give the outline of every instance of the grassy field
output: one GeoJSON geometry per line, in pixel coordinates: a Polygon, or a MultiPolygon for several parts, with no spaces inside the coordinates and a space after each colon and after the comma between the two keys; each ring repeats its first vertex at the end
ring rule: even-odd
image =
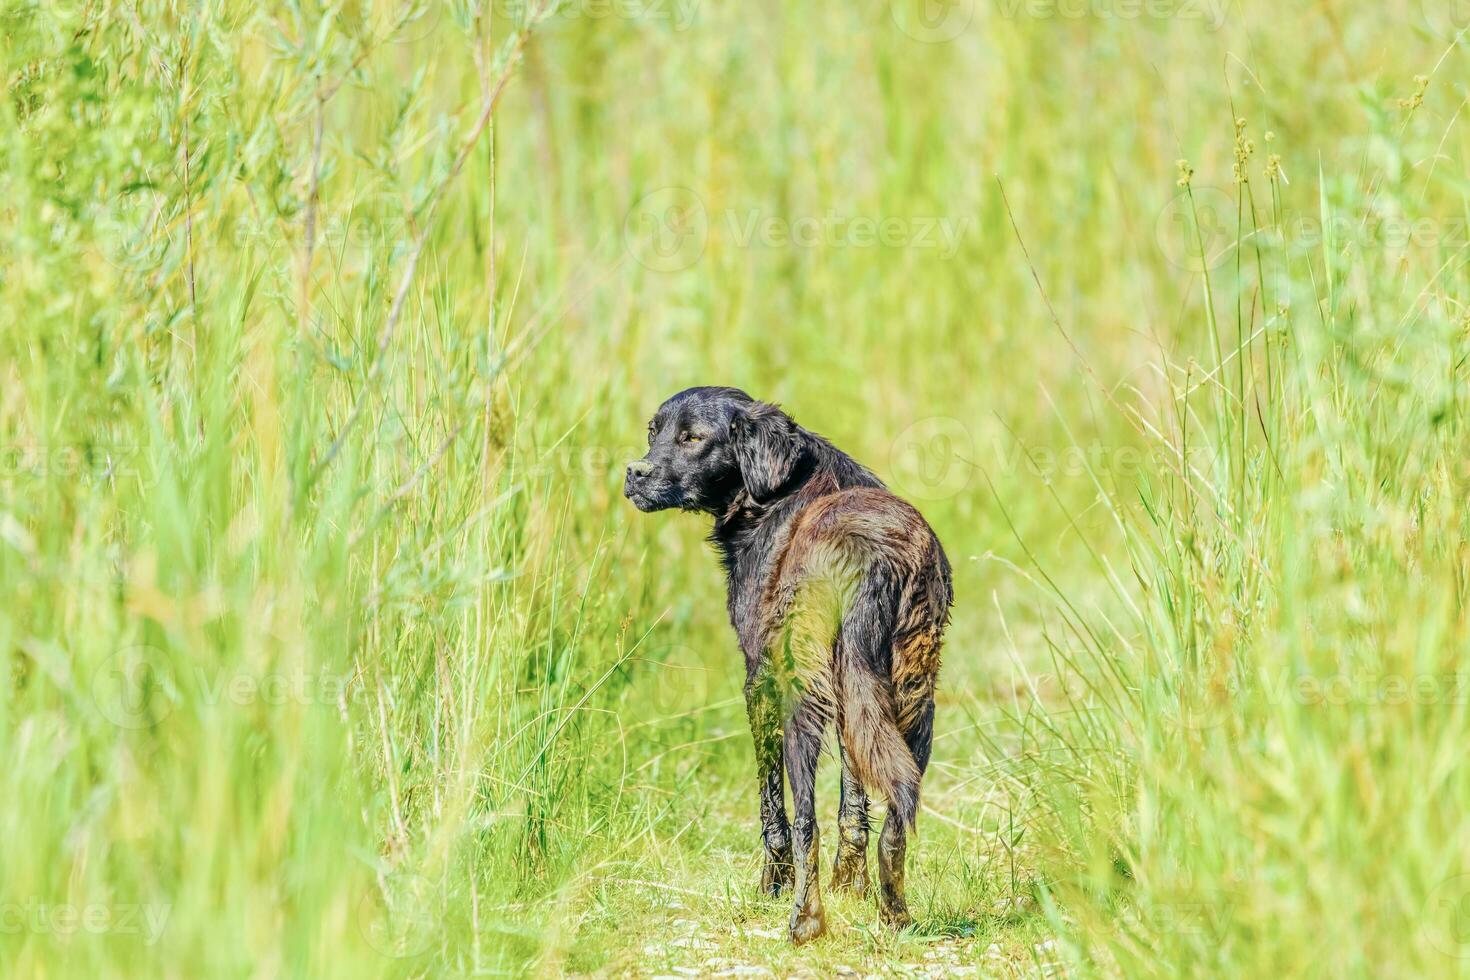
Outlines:
{"type": "MultiPolygon", "coordinates": [[[[1210,0],[926,0],[817,5],[701,0],[430,0],[414,4],[6,0],[0,17],[0,750],[0,973],[42,977],[680,975],[1451,976],[1470,972],[1470,637],[1470,275],[1470,10],[1453,0],[1247,4],[1210,0]],[[832,900],[829,938],[795,951],[785,941],[786,903],[760,900],[754,767],[721,578],[699,517],[637,514],[619,494],[647,418],[668,393],[709,382],[744,386],[850,450],[924,511],[954,560],[957,594],[918,842],[909,849],[912,932],[885,933],[871,900],[832,900]]],[[[836,821],[836,765],[826,761],[818,790],[824,820],[836,821]]]]}

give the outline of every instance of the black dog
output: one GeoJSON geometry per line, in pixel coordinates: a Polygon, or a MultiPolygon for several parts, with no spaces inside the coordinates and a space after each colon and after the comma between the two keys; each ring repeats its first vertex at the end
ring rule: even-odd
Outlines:
{"type": "Polygon", "coordinates": [[[837,723],[842,764],[839,840],[831,887],[865,892],[869,786],[883,793],[889,807],[879,842],[880,912],[885,923],[900,928],[910,923],[903,888],[906,831],[914,827],[921,777],[929,761],[940,646],[953,598],[950,566],[938,540],[917,510],[888,492],[871,472],[776,408],[731,387],[700,387],[681,391],[662,405],[648,426],[649,453],[628,466],[624,493],[642,512],[676,507],[714,515],[713,538],[727,572],[729,614],[746,658],[746,704],[755,740],[765,858],[760,887],[771,896],[795,885],[789,936],[798,943],[813,939],[825,929],[818,880],[818,834],[813,786],[823,731],[830,720],[837,723]],[[794,810],[794,839],[786,817],[781,772],[783,754],[794,810]]]}

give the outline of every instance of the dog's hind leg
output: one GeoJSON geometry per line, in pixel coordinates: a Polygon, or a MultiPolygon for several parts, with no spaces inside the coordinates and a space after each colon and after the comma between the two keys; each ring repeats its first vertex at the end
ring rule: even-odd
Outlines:
{"type": "MultiPolygon", "coordinates": [[[[927,768],[932,750],[935,706],[934,691],[939,665],[940,644],[947,615],[949,588],[946,576],[938,576],[919,583],[906,595],[901,607],[893,654],[893,672],[897,727],[909,749],[921,778],[927,768]]],[[[910,922],[904,894],[905,827],[889,813],[879,843],[880,883],[880,914],[886,923],[901,929],[910,922]]]]}
{"type": "Polygon", "coordinates": [[[791,785],[793,817],[793,849],[795,861],[795,901],[789,925],[790,939],[797,945],[819,937],[825,929],[824,914],[820,895],[819,834],[815,806],[815,779],[824,720],[812,701],[804,701],[787,721],[784,737],[784,751],[787,776],[791,785]]]}
{"type": "MultiPolygon", "coordinates": [[[[906,902],[905,889],[906,830],[903,822],[891,809],[885,818],[878,846],[880,893],[880,916],[885,924],[896,929],[906,928],[912,922],[906,902]]],[[[909,725],[903,732],[904,738],[912,753],[921,777],[927,767],[932,746],[934,702],[931,688],[914,703],[900,703],[899,717],[909,725]]]]}
{"type": "Polygon", "coordinates": [[[915,824],[919,802],[919,787],[929,759],[932,736],[934,678],[938,667],[938,630],[931,627],[927,606],[917,606],[914,589],[886,568],[871,568],[843,625],[836,649],[841,691],[839,719],[844,742],[864,783],[881,788],[889,804],[878,846],[880,915],[885,924],[900,929],[911,923],[904,892],[906,837],[915,824]]]}
{"type": "Polygon", "coordinates": [[[911,924],[911,917],[906,904],[904,883],[906,850],[906,833],[902,820],[897,818],[893,812],[889,812],[885,817],[878,844],[880,898],[879,902],[880,916],[884,924],[894,929],[902,929],[911,924]]]}
{"type": "Polygon", "coordinates": [[[785,806],[782,765],[782,734],[780,698],[768,671],[761,669],[747,680],[745,690],[749,720],[754,740],[760,799],[760,820],[764,855],[759,889],[763,895],[775,897],[792,886],[794,874],[791,837],[785,806]]]}
{"type": "Polygon", "coordinates": [[[832,875],[831,886],[833,890],[846,889],[859,896],[866,894],[868,881],[867,872],[867,850],[869,831],[869,809],[867,793],[856,773],[846,750],[838,739],[841,759],[841,792],[839,808],[837,853],[832,875]]]}

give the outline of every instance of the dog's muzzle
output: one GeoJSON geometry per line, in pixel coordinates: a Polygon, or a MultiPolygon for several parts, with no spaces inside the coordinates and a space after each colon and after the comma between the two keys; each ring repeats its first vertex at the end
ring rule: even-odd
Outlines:
{"type": "Polygon", "coordinates": [[[642,510],[649,509],[652,502],[647,495],[649,478],[653,470],[652,465],[646,461],[640,460],[630,463],[627,467],[624,488],[624,496],[631,501],[642,510]]]}

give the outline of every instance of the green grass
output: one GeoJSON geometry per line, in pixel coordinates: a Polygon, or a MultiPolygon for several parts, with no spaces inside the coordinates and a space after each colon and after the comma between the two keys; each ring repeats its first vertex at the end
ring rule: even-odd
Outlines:
{"type": "MultiPolygon", "coordinates": [[[[1188,6],[993,4],[511,4],[14,3],[0,10],[0,624],[0,971],[17,976],[708,974],[723,971],[1124,975],[1455,975],[1470,971],[1470,769],[1466,365],[1470,345],[1468,49],[1451,3],[1188,6]],[[663,396],[698,383],[733,383],[774,401],[863,460],[924,510],[955,562],[957,595],[918,844],[909,850],[914,932],[886,934],[870,901],[833,899],[830,937],[798,951],[784,941],[785,903],[760,900],[753,764],[720,574],[696,517],[636,514],[620,497],[621,472],[663,396]]],[[[835,821],[837,775],[827,763],[818,802],[835,821]]]]}

